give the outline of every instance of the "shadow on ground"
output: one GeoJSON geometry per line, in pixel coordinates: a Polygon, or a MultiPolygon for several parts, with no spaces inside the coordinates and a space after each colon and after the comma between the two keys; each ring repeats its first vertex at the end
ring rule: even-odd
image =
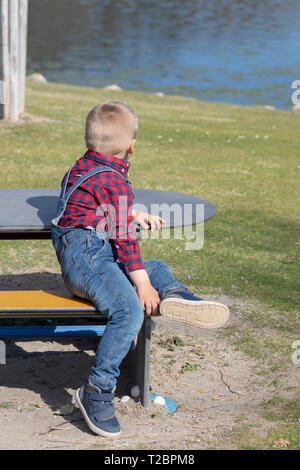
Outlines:
{"type": "MultiPolygon", "coordinates": [[[[11,390],[15,388],[26,391],[24,397],[31,392],[38,396],[55,414],[64,404],[72,402],[73,392],[87,381],[94,359],[94,355],[101,338],[88,336],[90,337],[78,337],[34,338],[30,339],[22,338],[13,338],[5,339],[6,351],[6,364],[0,366],[0,386],[7,387],[11,390]]],[[[4,275],[0,276],[0,290],[60,290],[68,294],[60,274],[52,273],[26,273],[22,274],[4,275]]],[[[53,325],[57,324],[90,325],[95,324],[96,319],[64,319],[20,319],[0,320],[0,326],[53,325]]],[[[120,377],[117,384],[116,396],[120,397],[129,393],[132,385],[126,366],[122,363],[120,377]]],[[[76,425],[86,431],[86,427],[80,416],[75,417],[76,425]]],[[[74,415],[69,419],[74,423],[74,415]]]]}

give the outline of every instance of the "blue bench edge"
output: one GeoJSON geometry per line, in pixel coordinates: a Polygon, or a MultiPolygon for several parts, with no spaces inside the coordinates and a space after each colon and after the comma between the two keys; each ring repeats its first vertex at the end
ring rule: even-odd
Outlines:
{"type": "Polygon", "coordinates": [[[20,327],[16,326],[12,327],[0,327],[0,338],[17,338],[24,337],[22,338],[45,337],[58,337],[65,336],[63,337],[86,336],[102,336],[105,330],[105,325],[80,325],[72,326],[28,326],[20,327]]]}

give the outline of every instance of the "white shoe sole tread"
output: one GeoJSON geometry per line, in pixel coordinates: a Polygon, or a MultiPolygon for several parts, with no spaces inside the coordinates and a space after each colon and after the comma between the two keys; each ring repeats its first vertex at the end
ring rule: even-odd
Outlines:
{"type": "Polygon", "coordinates": [[[229,317],[229,311],[227,307],[221,303],[210,301],[191,301],[180,298],[169,297],[163,300],[160,305],[160,313],[168,319],[192,325],[201,328],[211,329],[220,327],[226,323],[229,317]]]}

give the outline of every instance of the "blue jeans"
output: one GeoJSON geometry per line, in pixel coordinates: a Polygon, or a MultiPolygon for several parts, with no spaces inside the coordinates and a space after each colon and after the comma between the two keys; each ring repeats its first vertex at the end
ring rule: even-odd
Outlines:
{"type": "MultiPolygon", "coordinates": [[[[109,240],[100,238],[94,229],[84,228],[74,228],[67,232],[57,226],[52,228],[52,240],[61,268],[64,283],[70,292],[81,298],[90,300],[102,314],[106,316],[108,320],[105,330],[96,352],[95,361],[90,373],[89,381],[104,391],[110,391],[116,385],[116,378],[120,375],[119,366],[129,350],[143,323],[144,313],[136,291],[122,263],[118,262],[109,240]]],[[[170,289],[185,286],[175,280],[167,264],[159,260],[150,260],[144,262],[151,284],[158,292],[160,299],[170,289]]]]}

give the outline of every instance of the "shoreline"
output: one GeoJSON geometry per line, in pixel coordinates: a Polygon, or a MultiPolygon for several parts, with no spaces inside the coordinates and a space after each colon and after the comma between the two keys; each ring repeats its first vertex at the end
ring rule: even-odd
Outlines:
{"type": "Polygon", "coordinates": [[[161,90],[155,91],[146,91],[135,89],[126,89],[117,84],[110,84],[103,87],[99,87],[86,85],[73,84],[64,82],[49,81],[45,76],[39,73],[35,73],[26,76],[26,81],[31,81],[36,83],[40,83],[52,85],[56,85],[74,87],[91,89],[105,91],[121,92],[138,93],[145,94],[162,98],[176,97],[189,99],[201,102],[216,104],[223,104],[241,107],[245,108],[246,107],[261,107],[268,110],[273,111],[293,111],[293,107],[296,106],[291,102],[290,108],[280,108],[270,104],[266,103],[245,104],[222,100],[208,100],[200,99],[194,96],[171,93],[171,94],[161,90]],[[36,79],[31,78],[35,75],[41,77],[36,79]]]}

